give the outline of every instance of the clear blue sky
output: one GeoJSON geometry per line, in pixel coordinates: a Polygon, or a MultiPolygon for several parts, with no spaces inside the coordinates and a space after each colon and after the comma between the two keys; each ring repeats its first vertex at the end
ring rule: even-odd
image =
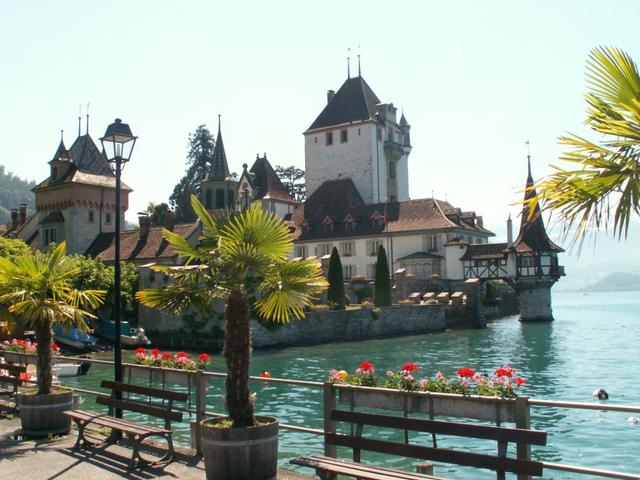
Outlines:
{"type": "Polygon", "coordinates": [[[2,111],[0,122],[1,163],[19,176],[40,181],[48,175],[48,164],[64,128],[67,146],[76,138],[78,106],[90,103],[91,133],[96,140],[116,116],[129,123],[139,139],[133,159],[124,172],[124,181],[134,189],[127,218],[131,219],[151,201],[164,202],[183,173],[188,133],[204,123],[215,132],[218,113],[222,114],[223,134],[231,170],[238,172],[259,153],[266,152],[272,164],[304,166],[303,132],[324,106],[326,89],[337,89],[345,79],[347,48],[361,46],[363,75],[382,101],[390,101],[403,110],[411,124],[414,149],[410,158],[410,193],[414,199],[435,194],[466,210],[475,209],[491,228],[502,235],[507,214],[518,214],[517,202],[526,174],[526,141],[529,137],[535,177],[546,173],[561,151],[555,139],[565,131],[584,132],[585,61],[590,50],[597,45],[620,46],[640,62],[640,1],[407,1],[403,2],[355,1],[298,2],[272,1],[239,2],[79,1],[33,1],[3,0],[0,7],[0,28],[2,111]]]}

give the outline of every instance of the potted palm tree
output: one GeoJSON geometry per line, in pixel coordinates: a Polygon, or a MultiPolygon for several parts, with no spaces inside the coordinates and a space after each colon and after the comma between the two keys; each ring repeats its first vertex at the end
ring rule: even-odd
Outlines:
{"type": "Polygon", "coordinates": [[[94,316],[88,309],[94,310],[102,304],[106,292],[98,290],[90,290],[80,291],[72,287],[72,279],[79,271],[65,256],[66,246],[63,242],[49,253],[31,252],[17,256],[12,259],[0,257],[0,303],[12,319],[19,319],[24,326],[34,330],[37,344],[37,388],[20,392],[16,398],[19,406],[23,433],[29,436],[43,436],[67,433],[70,427],[70,418],[61,414],[72,407],[72,392],[64,388],[52,388],[52,327],[57,324],[69,325],[76,324],[81,328],[87,328],[84,318],[94,316]]]}
{"type": "Polygon", "coordinates": [[[179,235],[165,230],[164,235],[176,252],[186,257],[193,268],[175,269],[156,267],[173,278],[163,289],[149,289],[138,292],[137,298],[144,305],[177,313],[184,312],[194,307],[206,312],[215,297],[225,298],[225,332],[223,352],[228,370],[225,399],[229,416],[221,419],[204,420],[200,426],[207,479],[260,479],[275,478],[277,470],[277,421],[274,417],[254,416],[254,402],[248,386],[251,351],[250,312],[272,321],[283,322],[304,316],[304,309],[327,285],[317,260],[288,261],[293,246],[292,237],[286,224],[271,212],[264,211],[258,202],[239,214],[215,221],[194,195],[191,201],[203,229],[199,243],[195,248],[179,235]]]}

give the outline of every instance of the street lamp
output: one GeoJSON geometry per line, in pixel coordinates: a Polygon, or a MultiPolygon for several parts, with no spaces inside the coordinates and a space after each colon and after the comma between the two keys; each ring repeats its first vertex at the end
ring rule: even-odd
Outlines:
{"type": "MultiPolygon", "coordinates": [[[[114,122],[108,126],[104,136],[100,140],[109,163],[114,164],[114,171],[116,179],[115,194],[115,242],[114,307],[115,341],[114,363],[115,371],[114,378],[115,382],[122,382],[121,317],[121,281],[120,258],[120,231],[121,207],[121,173],[124,163],[129,161],[137,139],[132,133],[128,124],[122,123],[122,119],[116,118],[114,122]]],[[[120,416],[122,412],[116,411],[116,416],[120,416]]]]}

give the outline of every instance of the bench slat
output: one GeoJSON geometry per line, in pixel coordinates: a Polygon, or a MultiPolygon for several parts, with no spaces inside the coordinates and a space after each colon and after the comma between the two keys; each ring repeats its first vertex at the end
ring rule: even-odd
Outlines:
{"type": "Polygon", "coordinates": [[[438,421],[415,418],[334,410],[331,415],[331,420],[355,423],[360,423],[373,426],[432,433],[447,434],[457,436],[496,440],[504,442],[521,442],[533,445],[546,445],[547,437],[547,432],[534,430],[481,425],[473,425],[456,422],[438,421]]]}
{"type": "Polygon", "coordinates": [[[14,385],[20,385],[22,382],[19,377],[15,376],[4,376],[0,375],[0,383],[6,383],[14,385]]]}
{"type": "Polygon", "coordinates": [[[26,366],[12,364],[4,363],[0,363],[0,371],[3,370],[14,373],[24,373],[28,370],[26,366]]]}
{"type": "Polygon", "coordinates": [[[370,472],[386,474],[387,476],[391,475],[395,478],[404,480],[425,479],[431,480],[435,479],[442,480],[437,477],[424,474],[410,472],[392,469],[354,462],[346,460],[340,460],[332,457],[318,456],[314,455],[312,456],[303,456],[290,460],[290,463],[315,468],[321,468],[328,471],[334,466],[344,466],[360,472],[370,472]],[[315,466],[322,465],[322,467],[315,466]]]}
{"type": "Polygon", "coordinates": [[[140,402],[114,399],[110,397],[102,396],[96,396],[96,403],[112,407],[119,409],[132,411],[157,417],[164,419],[178,422],[182,421],[182,413],[157,406],[146,404],[140,402]]]}
{"type": "Polygon", "coordinates": [[[353,464],[345,462],[328,463],[310,458],[306,460],[303,456],[290,461],[290,463],[296,464],[328,472],[369,480],[387,480],[391,479],[406,480],[429,480],[437,478],[423,475],[406,476],[400,471],[384,469],[377,470],[373,469],[368,471],[357,467],[353,464]]]}
{"type": "Polygon", "coordinates": [[[490,455],[458,451],[447,449],[437,448],[364,438],[357,438],[342,434],[325,433],[325,443],[346,447],[360,449],[401,456],[426,459],[494,470],[503,470],[509,472],[542,476],[543,465],[539,462],[496,457],[490,455]]]}
{"type": "Polygon", "coordinates": [[[91,423],[97,425],[112,428],[129,433],[140,435],[148,433],[168,433],[169,431],[161,428],[153,427],[140,424],[123,419],[119,419],[98,413],[79,410],[71,410],[63,412],[64,415],[91,423]]]}
{"type": "Polygon", "coordinates": [[[101,384],[102,388],[107,388],[116,391],[140,394],[170,400],[184,402],[188,401],[188,393],[177,392],[129,384],[113,382],[114,381],[103,380],[101,384]]]}

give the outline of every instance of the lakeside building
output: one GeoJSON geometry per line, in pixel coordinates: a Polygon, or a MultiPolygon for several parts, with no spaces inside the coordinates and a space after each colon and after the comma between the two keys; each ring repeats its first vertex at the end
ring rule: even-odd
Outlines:
{"type": "MultiPolygon", "coordinates": [[[[397,110],[392,103],[382,103],[362,76],[347,79],[337,91],[328,90],[326,105],[304,133],[307,200],[300,205],[288,194],[266,156],[257,157],[250,169],[245,162],[239,179],[231,177],[219,122],[210,175],[200,186],[202,204],[213,214],[228,210],[243,210],[256,201],[288,222],[294,237],[293,258],[317,257],[326,263],[334,245],[342,256],[343,274],[347,280],[356,276],[373,279],[378,245],[385,245],[392,272],[410,274],[420,281],[502,280],[510,284],[520,296],[522,320],[552,319],[550,288],[564,273],[556,255],[563,250],[548,239],[539,209],[531,216],[525,202],[518,238],[513,242],[510,224],[507,243],[488,243],[494,234],[484,226],[482,217],[472,210],[463,210],[437,198],[410,199],[409,190],[409,157],[411,150],[410,126],[404,114],[397,121],[397,110]]],[[[34,249],[45,250],[51,242],[67,241],[68,252],[86,254],[108,263],[114,260],[114,217],[118,214],[123,225],[131,188],[123,184],[121,195],[122,210],[115,213],[115,178],[104,153],[100,151],[87,131],[67,149],[62,138],[51,161],[49,177],[33,189],[36,196],[36,212],[29,216],[24,205],[12,212],[12,222],[3,235],[21,238],[34,249]]],[[[175,224],[171,214],[166,215],[162,227],[151,227],[149,216],[140,214],[139,229],[121,232],[121,259],[146,267],[152,264],[179,265],[185,263],[163,238],[162,228],[177,232],[194,245],[200,234],[200,223],[175,224]]],[[[535,195],[529,158],[526,200],[535,195]]]]}

